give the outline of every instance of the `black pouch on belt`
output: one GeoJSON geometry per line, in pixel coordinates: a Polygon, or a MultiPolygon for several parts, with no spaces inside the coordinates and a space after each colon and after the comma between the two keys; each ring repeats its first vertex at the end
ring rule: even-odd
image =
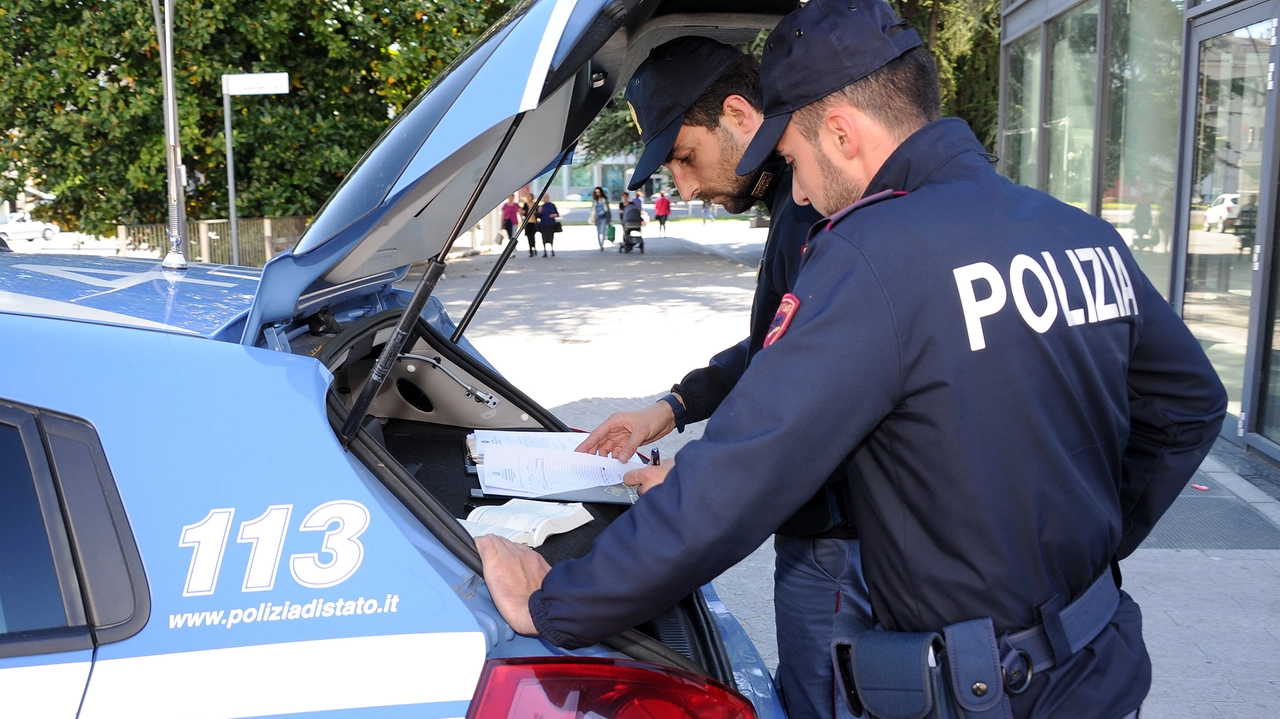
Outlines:
{"type": "Polygon", "coordinates": [[[1004,689],[992,624],[989,618],[959,623],[945,628],[943,636],[936,633],[903,633],[864,629],[851,620],[842,621],[838,614],[832,646],[834,668],[841,692],[851,712],[856,716],[877,719],[1012,719],[1011,707],[1004,689]]]}
{"type": "Polygon", "coordinates": [[[992,621],[989,617],[949,625],[944,630],[947,672],[954,698],[960,709],[959,715],[967,719],[1012,719],[1011,705],[1005,689],[999,652],[992,621]]]}
{"type": "Polygon", "coordinates": [[[867,630],[850,637],[841,635],[839,625],[832,645],[837,679],[850,710],[855,716],[879,719],[960,719],[951,709],[952,703],[947,696],[941,661],[942,637],[936,633],[907,633],[867,630]]]}

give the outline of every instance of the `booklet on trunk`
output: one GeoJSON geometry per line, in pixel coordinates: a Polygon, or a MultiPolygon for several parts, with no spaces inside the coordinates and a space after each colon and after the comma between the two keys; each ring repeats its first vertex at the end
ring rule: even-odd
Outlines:
{"type": "Polygon", "coordinates": [[[550,535],[568,532],[590,522],[593,518],[581,503],[558,503],[521,499],[513,499],[502,505],[479,507],[468,514],[467,518],[459,521],[473,537],[492,534],[532,547],[539,547],[550,535]]]}

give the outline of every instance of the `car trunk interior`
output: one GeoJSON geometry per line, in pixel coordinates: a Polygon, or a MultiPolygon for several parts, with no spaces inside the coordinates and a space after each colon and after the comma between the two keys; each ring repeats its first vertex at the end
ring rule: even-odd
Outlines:
{"type": "MultiPolygon", "coordinates": [[[[370,409],[361,437],[369,438],[400,466],[394,474],[413,483],[410,494],[428,493],[431,502],[450,517],[461,518],[477,506],[506,503],[507,497],[478,496],[480,487],[476,474],[467,471],[465,438],[476,429],[568,431],[564,424],[487,366],[466,354],[425,321],[419,321],[404,354],[426,359],[403,359],[397,362],[370,409]],[[476,398],[482,393],[498,399],[495,407],[476,398]]],[[[318,357],[334,375],[330,402],[348,410],[372,369],[400,314],[392,309],[355,323],[336,334],[309,334],[292,341],[292,351],[318,357]]],[[[635,630],[676,652],[713,678],[732,684],[733,678],[714,620],[701,594],[695,592],[635,630]]],[[[551,536],[537,550],[551,565],[587,554],[597,536],[626,509],[625,505],[584,503],[593,521],[570,532],[551,536]]],[[[461,525],[434,527],[427,527],[456,548],[461,525]]],[[[369,467],[386,482],[396,479],[382,476],[375,466],[369,467]]],[[[465,539],[463,553],[475,550],[465,539]]]]}

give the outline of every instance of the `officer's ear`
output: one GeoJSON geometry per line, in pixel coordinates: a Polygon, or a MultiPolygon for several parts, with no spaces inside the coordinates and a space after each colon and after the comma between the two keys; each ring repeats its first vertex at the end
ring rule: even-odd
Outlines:
{"type": "Polygon", "coordinates": [[[858,112],[851,106],[841,103],[837,103],[826,110],[824,117],[820,125],[821,135],[825,135],[823,144],[827,150],[846,160],[853,160],[858,153],[862,138],[861,133],[865,116],[858,112]]]}
{"type": "Polygon", "coordinates": [[[755,108],[741,95],[731,94],[723,101],[720,123],[726,130],[749,141],[755,134],[762,120],[762,114],[755,108]]]}

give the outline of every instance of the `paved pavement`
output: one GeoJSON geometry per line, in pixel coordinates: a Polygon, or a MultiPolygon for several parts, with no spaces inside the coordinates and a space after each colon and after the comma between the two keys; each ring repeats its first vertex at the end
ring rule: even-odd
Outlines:
{"type": "MultiPolygon", "coordinates": [[[[522,247],[511,259],[467,335],[514,383],[574,426],[590,429],[612,412],[652,402],[685,373],[746,335],[755,271],[766,230],[749,229],[746,222],[721,220],[704,225],[697,218],[668,223],[669,238],[656,238],[656,225],[647,229],[645,255],[597,251],[593,228],[570,225],[557,243],[557,258],[528,257],[522,247]]],[[[1154,679],[1143,719],[1273,719],[1280,716],[1280,672],[1270,663],[1280,649],[1280,472],[1221,439],[1192,482],[1205,489],[1187,488],[1143,547],[1123,563],[1124,587],[1143,607],[1146,639],[1153,659],[1154,679]]],[[[720,593],[773,666],[777,662],[772,617],[772,548],[766,544],[715,582],[720,593]]],[[[491,253],[453,259],[436,293],[459,318],[497,258],[491,253]]],[[[697,425],[658,444],[669,455],[702,432],[697,425]]],[[[84,251],[108,252],[108,248],[85,246],[84,251]]]]}

